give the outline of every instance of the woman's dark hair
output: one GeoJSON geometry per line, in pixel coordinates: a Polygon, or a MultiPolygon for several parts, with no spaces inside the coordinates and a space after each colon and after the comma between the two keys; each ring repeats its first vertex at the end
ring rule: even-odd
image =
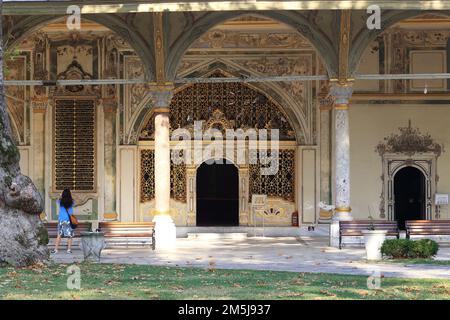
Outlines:
{"type": "Polygon", "coordinates": [[[69,189],[65,189],[62,193],[60,200],[60,205],[67,209],[68,209],[73,206],[73,199],[71,193],[69,189]]]}

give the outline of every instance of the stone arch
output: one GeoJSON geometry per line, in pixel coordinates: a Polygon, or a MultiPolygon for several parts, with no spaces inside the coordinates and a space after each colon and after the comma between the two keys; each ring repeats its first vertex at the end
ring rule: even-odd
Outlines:
{"type": "MultiPolygon", "coordinates": [[[[142,37],[124,21],[115,15],[107,14],[95,14],[82,16],[84,20],[91,21],[102,25],[108,28],[117,34],[129,44],[140,58],[145,67],[146,76],[151,81],[154,77],[154,56],[151,50],[142,37]]],[[[29,16],[19,21],[12,27],[7,36],[10,40],[6,49],[12,48],[23,40],[28,35],[38,30],[43,26],[61,18],[65,16],[48,15],[44,16],[29,16]]]]}
{"type": "Polygon", "coordinates": [[[364,26],[354,38],[352,42],[349,58],[349,70],[350,74],[354,74],[358,67],[360,61],[366,49],[376,38],[395,24],[403,20],[422,15],[425,13],[432,13],[446,17],[450,17],[450,10],[438,11],[428,11],[410,10],[400,11],[393,10],[389,11],[386,11],[381,14],[381,23],[382,29],[378,30],[369,30],[364,26]]]}
{"type": "Polygon", "coordinates": [[[136,144],[139,139],[139,135],[143,127],[150,119],[150,118],[153,113],[153,107],[151,101],[151,97],[150,92],[142,101],[139,110],[135,114],[133,118],[132,123],[124,138],[124,144],[136,144]]]}
{"type": "MultiPolygon", "coordinates": [[[[295,139],[298,144],[311,144],[310,141],[313,138],[307,133],[309,132],[305,118],[294,109],[284,97],[285,95],[282,88],[280,88],[273,83],[262,85],[259,83],[254,83],[250,84],[246,83],[244,85],[258,92],[264,96],[276,106],[286,117],[289,124],[295,132],[295,139]]],[[[139,135],[147,124],[151,120],[153,113],[152,108],[149,108],[147,103],[147,107],[142,108],[133,125],[133,131],[139,135]]],[[[231,70],[229,65],[227,66],[219,64],[202,72],[202,74],[196,74],[200,77],[206,76],[215,72],[220,72],[232,77],[239,77],[241,74],[236,70],[231,70]]],[[[194,84],[186,84],[176,88],[174,93],[177,93],[194,84]]],[[[194,69],[192,72],[196,72],[194,69]]]]}
{"type": "Polygon", "coordinates": [[[250,12],[239,12],[227,11],[225,12],[211,12],[206,14],[192,24],[188,29],[183,31],[181,36],[171,45],[166,61],[166,74],[168,79],[173,80],[176,76],[177,69],[180,62],[185,53],[191,45],[205,33],[213,27],[231,19],[250,14],[257,15],[275,20],[291,27],[302,36],[305,37],[318,52],[331,78],[337,74],[338,66],[338,60],[336,51],[330,40],[318,27],[311,24],[306,17],[297,12],[289,11],[272,11],[250,12]]]}
{"type": "Polygon", "coordinates": [[[235,159],[231,159],[225,154],[224,154],[217,158],[213,157],[209,157],[208,159],[202,159],[204,160],[200,163],[194,165],[196,173],[195,174],[196,176],[197,172],[197,171],[202,164],[206,162],[212,162],[218,160],[224,160],[228,163],[232,165],[238,170],[240,169],[240,166],[237,164],[236,163],[235,159]]]}

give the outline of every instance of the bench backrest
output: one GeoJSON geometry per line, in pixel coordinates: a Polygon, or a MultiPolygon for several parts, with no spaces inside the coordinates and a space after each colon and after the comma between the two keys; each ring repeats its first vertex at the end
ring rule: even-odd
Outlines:
{"type": "Polygon", "coordinates": [[[450,230],[450,220],[409,220],[405,223],[407,231],[412,232],[410,231],[417,232],[423,231],[444,230],[450,230]]]}
{"type": "Polygon", "coordinates": [[[368,230],[369,226],[373,225],[375,230],[387,230],[391,232],[398,232],[398,226],[396,221],[376,220],[353,220],[351,221],[340,221],[339,226],[341,231],[357,231],[368,230]]]}
{"type": "Polygon", "coordinates": [[[144,236],[153,236],[154,232],[155,223],[151,222],[137,222],[131,223],[127,222],[121,223],[123,222],[99,222],[99,228],[101,232],[104,232],[106,237],[111,236],[118,236],[122,235],[125,236],[134,234],[138,234],[144,236]]]}
{"type": "MultiPolygon", "coordinates": [[[[80,222],[77,227],[74,231],[74,235],[75,237],[80,236],[80,233],[83,232],[87,231],[91,231],[91,223],[89,222],[80,222]]],[[[57,234],[57,229],[58,223],[56,222],[48,222],[44,224],[47,230],[48,234],[50,238],[56,238],[57,234]]]]}

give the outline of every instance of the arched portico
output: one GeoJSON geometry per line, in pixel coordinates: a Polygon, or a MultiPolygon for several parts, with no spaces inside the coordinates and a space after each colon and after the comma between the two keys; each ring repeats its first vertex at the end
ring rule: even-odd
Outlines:
{"type": "MultiPolygon", "coordinates": [[[[146,78],[150,81],[154,78],[154,72],[155,68],[154,63],[154,55],[152,50],[139,33],[132,28],[124,21],[116,15],[102,14],[96,15],[83,15],[83,20],[94,22],[104,26],[113,31],[122,38],[133,48],[135,52],[140,58],[145,67],[146,78]]],[[[22,19],[12,26],[8,33],[4,38],[8,39],[6,50],[14,48],[24,39],[31,34],[37,31],[44,26],[53,22],[63,19],[65,16],[47,15],[38,15],[36,16],[29,16],[22,19]]]]}
{"type": "Polygon", "coordinates": [[[349,55],[349,70],[350,74],[354,74],[356,72],[359,63],[365,51],[368,47],[377,37],[397,23],[401,22],[403,20],[413,18],[427,13],[431,13],[445,17],[450,17],[450,11],[446,10],[440,11],[430,11],[410,10],[405,11],[389,10],[381,12],[381,30],[370,30],[364,25],[353,39],[349,55]]]}
{"type": "MultiPolygon", "coordinates": [[[[317,26],[313,24],[304,16],[297,12],[260,11],[255,14],[269,18],[292,27],[296,31],[310,41],[314,48],[316,48],[323,60],[329,75],[333,77],[337,74],[338,66],[338,62],[337,53],[330,40],[317,26]]],[[[215,12],[207,13],[189,26],[170,46],[169,53],[166,60],[166,70],[167,78],[172,80],[175,78],[180,61],[188,48],[203,34],[214,27],[228,20],[242,16],[252,14],[252,12],[240,12],[227,11],[223,12],[215,12]]]]}

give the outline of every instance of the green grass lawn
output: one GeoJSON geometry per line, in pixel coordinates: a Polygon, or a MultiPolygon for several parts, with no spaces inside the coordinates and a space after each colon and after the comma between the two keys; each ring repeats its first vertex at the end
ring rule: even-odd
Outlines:
{"type": "Polygon", "coordinates": [[[383,260],[383,262],[393,263],[412,264],[428,264],[433,265],[450,266],[450,261],[448,260],[442,260],[424,259],[385,259],[387,260],[383,260]]]}
{"type": "Polygon", "coordinates": [[[386,278],[381,278],[381,288],[376,290],[367,289],[367,277],[342,275],[263,271],[207,269],[105,264],[82,264],[78,265],[81,270],[81,290],[69,290],[66,285],[68,277],[66,272],[68,265],[54,265],[47,267],[39,267],[18,269],[12,268],[0,268],[0,299],[6,299],[450,299],[450,280],[429,280],[386,278]]]}

